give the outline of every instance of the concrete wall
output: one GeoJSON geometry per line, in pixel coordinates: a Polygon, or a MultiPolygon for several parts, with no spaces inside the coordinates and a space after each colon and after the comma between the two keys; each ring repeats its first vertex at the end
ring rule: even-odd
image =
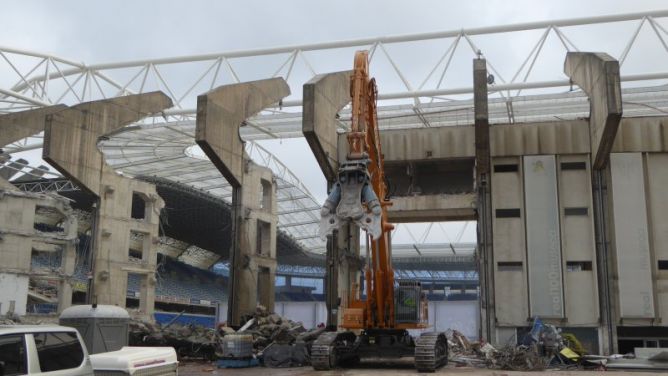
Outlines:
{"type": "Polygon", "coordinates": [[[102,191],[94,236],[95,256],[93,268],[95,272],[93,295],[99,304],[109,304],[125,307],[128,274],[137,274],[141,276],[139,304],[139,314],[148,317],[152,316],[155,297],[155,272],[157,264],[157,255],[159,214],[165,203],[157,193],[154,185],[144,182],[113,175],[107,175],[102,178],[102,191]],[[134,219],[131,214],[133,193],[145,198],[146,216],[142,219],[134,219]],[[131,235],[134,231],[144,236],[140,260],[129,256],[131,235]]]}
{"type": "Polygon", "coordinates": [[[540,156],[524,156],[523,160],[525,211],[525,219],[527,246],[527,266],[529,282],[529,297],[530,315],[558,319],[563,318],[564,312],[561,243],[557,187],[556,161],[554,155],[542,155],[540,156]]]}
{"type": "Polygon", "coordinates": [[[594,218],[592,202],[591,168],[588,155],[579,154],[575,155],[561,155],[557,160],[559,203],[559,211],[561,227],[561,249],[563,261],[563,272],[565,315],[569,326],[598,326],[599,320],[598,291],[595,244],[594,239],[594,218]]]}
{"type": "Polygon", "coordinates": [[[665,189],[668,179],[668,153],[641,153],[637,152],[617,153],[612,152],[610,159],[611,192],[610,196],[612,211],[610,218],[613,231],[612,246],[614,252],[612,281],[618,326],[665,326],[668,322],[668,249],[665,240],[668,233],[668,216],[665,189]]]}
{"type": "Polygon", "coordinates": [[[668,153],[646,153],[645,159],[647,175],[646,182],[646,197],[648,202],[649,238],[654,261],[652,268],[653,273],[657,315],[662,326],[668,326],[668,264],[659,270],[659,261],[668,262],[668,200],[666,194],[666,190],[668,186],[668,153]]]}
{"type": "Polygon", "coordinates": [[[37,278],[57,281],[59,310],[71,305],[74,264],[76,255],[75,246],[77,235],[77,222],[67,201],[59,196],[22,192],[12,188],[0,188],[0,258],[2,262],[0,269],[0,314],[6,313],[10,306],[10,302],[14,301],[14,312],[20,315],[26,314],[26,308],[29,278],[37,278]],[[33,249],[51,252],[61,252],[61,264],[58,272],[34,270],[31,266],[31,258],[33,249]],[[63,232],[42,232],[35,229],[34,225],[38,221],[36,213],[38,207],[54,211],[61,217],[63,232]]]}
{"type": "Polygon", "coordinates": [[[13,312],[18,315],[26,315],[26,309],[29,286],[29,279],[28,275],[22,275],[11,273],[0,273],[0,285],[3,289],[0,289],[0,315],[5,315],[13,308],[13,312]]]}
{"type": "Polygon", "coordinates": [[[244,220],[240,227],[240,241],[239,254],[241,267],[235,277],[237,281],[239,309],[241,315],[249,314],[254,312],[257,304],[262,304],[270,311],[274,309],[276,257],[276,234],[278,220],[277,216],[276,187],[272,171],[267,168],[248,162],[244,171],[242,190],[242,210],[244,214],[244,220]]]}
{"type": "Polygon", "coordinates": [[[494,273],[496,320],[498,326],[525,326],[529,317],[528,300],[526,245],[523,215],[524,209],[523,168],[520,157],[512,157],[498,158],[494,157],[492,161],[492,198],[494,259],[494,273]],[[510,166],[515,166],[514,172],[510,166]],[[507,166],[505,169],[498,166],[507,166]]]}

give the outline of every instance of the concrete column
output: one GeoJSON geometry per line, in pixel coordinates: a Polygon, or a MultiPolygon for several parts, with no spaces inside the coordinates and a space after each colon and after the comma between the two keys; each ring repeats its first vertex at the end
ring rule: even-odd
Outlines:
{"type": "Polygon", "coordinates": [[[589,125],[593,169],[601,169],[605,167],[613,144],[622,115],[622,105],[619,62],[607,54],[603,53],[579,52],[568,52],[564,65],[564,73],[590,97],[590,114],[589,125]]]}
{"type": "Polygon", "coordinates": [[[240,316],[254,313],[257,303],[264,306],[270,311],[274,310],[275,291],[276,251],[276,236],[278,219],[276,213],[276,193],[272,170],[265,167],[259,166],[249,161],[243,177],[242,196],[242,205],[244,218],[239,230],[241,234],[241,241],[237,256],[241,263],[236,277],[239,309],[240,316]]]}
{"type": "MultiPolygon", "coordinates": [[[[251,165],[244,151],[243,142],[239,136],[239,128],[247,119],[290,94],[289,85],[281,78],[270,79],[222,86],[202,95],[198,96],[196,128],[196,142],[233,188],[232,239],[230,253],[230,270],[228,300],[228,322],[232,325],[240,325],[241,316],[254,311],[257,300],[257,267],[266,267],[270,269],[270,279],[275,274],[275,235],[276,217],[275,200],[272,200],[270,218],[264,218],[270,224],[269,231],[273,233],[270,243],[270,255],[251,258],[255,251],[253,236],[257,231],[257,221],[247,221],[252,216],[253,210],[260,202],[259,197],[250,191],[257,192],[260,180],[244,182],[245,176],[255,174],[267,176],[267,172],[259,172],[251,165]],[[253,283],[243,283],[249,281],[254,278],[253,283]],[[245,198],[249,193],[253,197],[245,198]],[[251,271],[256,273],[253,278],[251,271]]],[[[270,299],[265,302],[273,308],[273,279],[267,291],[271,290],[270,299]]],[[[273,183],[273,177],[269,181],[273,183]]]]}
{"type": "Polygon", "coordinates": [[[479,268],[480,294],[480,330],[479,334],[480,338],[496,344],[496,329],[495,320],[496,316],[494,300],[494,265],[493,248],[491,186],[490,171],[490,134],[488,116],[488,97],[486,59],[473,59],[474,90],[475,136],[477,211],[479,268]]]}
{"type": "Polygon", "coordinates": [[[159,213],[165,204],[152,184],[120,176],[111,168],[105,164],[103,154],[96,148],[99,138],[137,121],[148,115],[162,111],[172,105],[171,100],[162,92],[154,92],[83,103],[74,107],[46,116],[43,158],[64,175],[75,182],[78,186],[98,198],[95,226],[93,233],[93,261],[92,298],[98,303],[125,307],[128,273],[143,274],[149,282],[141,287],[143,300],[139,314],[149,319],[152,315],[154,302],[153,283],[157,257],[159,213]],[[139,262],[133,262],[129,257],[130,236],[133,231],[142,234],[150,240],[142,258],[139,262]],[[145,218],[137,219],[131,218],[133,194],[140,195],[146,202],[145,218]]]}
{"type": "Polygon", "coordinates": [[[607,184],[610,175],[607,166],[622,116],[622,105],[619,62],[607,54],[603,53],[569,52],[564,63],[564,72],[589,96],[590,104],[589,130],[591,147],[594,217],[595,221],[596,251],[598,284],[600,289],[599,300],[601,316],[601,349],[604,354],[614,353],[617,347],[615,323],[617,319],[612,296],[612,288],[615,284],[608,247],[611,233],[609,228],[611,221],[607,214],[611,212],[611,203],[608,199],[607,184]]]}
{"type": "MultiPolygon", "coordinates": [[[[350,102],[350,79],[352,71],[339,72],[317,75],[303,86],[303,118],[302,131],[330,187],[338,177],[338,162],[344,158],[339,149],[339,138],[337,131],[339,125],[338,114],[343,107],[350,102]]],[[[327,327],[334,328],[341,323],[343,315],[338,314],[341,307],[346,307],[351,294],[353,285],[359,281],[360,258],[359,251],[359,228],[348,223],[337,230],[328,238],[326,260],[325,292],[327,311],[327,327]]]]}
{"type": "Polygon", "coordinates": [[[77,235],[77,224],[73,213],[71,213],[71,219],[67,227],[68,237],[72,239],[71,241],[63,245],[62,262],[61,267],[66,277],[59,282],[58,297],[58,313],[72,305],[72,282],[71,278],[74,274],[76,258],[76,248],[78,240],[77,235]]]}

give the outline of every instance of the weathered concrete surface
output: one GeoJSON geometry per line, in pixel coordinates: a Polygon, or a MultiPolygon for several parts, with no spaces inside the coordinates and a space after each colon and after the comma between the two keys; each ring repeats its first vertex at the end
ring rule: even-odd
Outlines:
{"type": "Polygon", "coordinates": [[[475,211],[477,197],[475,193],[463,193],[465,194],[420,195],[405,197],[392,197],[393,205],[388,208],[388,213],[389,221],[393,223],[426,222],[455,221],[470,221],[476,219],[475,211]]]}
{"type": "Polygon", "coordinates": [[[23,316],[26,312],[26,305],[30,277],[56,281],[58,285],[58,297],[59,309],[63,309],[71,305],[73,275],[76,255],[77,221],[67,200],[58,196],[21,192],[15,189],[4,189],[0,184],[0,258],[2,262],[0,272],[0,314],[5,314],[10,306],[10,302],[14,301],[15,313],[23,316]],[[33,249],[44,251],[61,253],[61,263],[59,272],[55,273],[50,270],[36,270],[31,267],[31,258],[33,249]],[[53,210],[61,215],[63,232],[42,232],[35,229],[39,210],[53,210]]]}
{"type": "Polygon", "coordinates": [[[338,113],[350,100],[350,78],[353,71],[343,71],[315,76],[303,86],[303,98],[302,131],[327,181],[335,181],[337,177],[338,165],[337,156],[337,131],[339,122],[337,118],[338,113]]]}
{"type": "Polygon", "coordinates": [[[276,236],[278,219],[277,214],[276,187],[272,171],[268,168],[257,165],[249,161],[247,169],[244,173],[242,189],[242,204],[243,212],[247,213],[240,229],[240,242],[237,255],[235,255],[235,275],[238,300],[238,308],[236,314],[240,316],[254,313],[258,303],[266,307],[269,311],[273,312],[275,296],[275,274],[277,265],[276,256],[276,236]]]}
{"type": "MultiPolygon", "coordinates": [[[[394,130],[384,130],[380,132],[385,162],[390,163],[395,161],[404,162],[415,160],[434,160],[466,157],[471,158],[475,157],[475,135],[473,126],[454,126],[450,127],[428,128],[394,130]]],[[[347,144],[345,135],[339,135],[338,145],[340,154],[347,144]]]]}
{"type": "Polygon", "coordinates": [[[246,120],[270,105],[277,103],[290,94],[290,90],[284,78],[275,78],[221,86],[207,93],[198,96],[196,128],[196,142],[223,175],[228,182],[237,187],[241,185],[244,164],[243,155],[243,142],[239,135],[239,128],[246,120]]]}
{"type": "Polygon", "coordinates": [[[63,110],[68,107],[64,105],[56,105],[45,107],[24,111],[2,115],[0,115],[0,148],[9,144],[44,131],[44,119],[46,115],[52,114],[63,110]]]}
{"type": "Polygon", "coordinates": [[[496,343],[494,290],[493,235],[492,227],[493,219],[491,208],[491,184],[490,167],[491,163],[489,114],[488,107],[488,89],[486,60],[478,58],[473,60],[475,135],[475,145],[476,153],[475,165],[476,172],[475,176],[476,206],[475,215],[477,222],[478,259],[480,292],[479,305],[480,330],[478,334],[480,338],[492,343],[496,343]]]}
{"type": "Polygon", "coordinates": [[[248,119],[268,106],[277,103],[291,92],[284,78],[269,79],[222,86],[202,95],[198,96],[196,130],[196,142],[226,179],[233,187],[232,240],[230,258],[231,263],[228,305],[228,322],[232,325],[240,325],[241,316],[253,312],[258,301],[263,303],[271,309],[274,303],[274,279],[276,266],[275,255],[276,245],[275,241],[277,220],[273,176],[270,170],[261,168],[250,163],[247,159],[242,140],[239,135],[239,128],[248,119]],[[266,193],[261,201],[257,195],[258,188],[266,193]]]}
{"type": "Polygon", "coordinates": [[[583,120],[573,120],[569,121],[561,121],[519,124],[511,124],[495,125],[490,127],[491,147],[491,155],[495,157],[506,156],[536,155],[547,154],[572,154],[589,153],[590,148],[588,137],[587,122],[583,120]]]}
{"type": "Polygon", "coordinates": [[[619,62],[607,54],[603,53],[579,52],[568,52],[564,65],[565,74],[584,91],[588,94],[590,101],[590,119],[589,123],[591,147],[593,158],[593,169],[600,169],[604,168],[613,145],[622,114],[622,105],[619,62]]]}
{"type": "Polygon", "coordinates": [[[96,148],[99,139],[150,114],[157,113],[172,105],[171,101],[162,91],[84,103],[46,117],[43,158],[80,187],[99,198],[94,231],[94,273],[92,295],[97,303],[125,306],[128,274],[138,274],[140,281],[140,313],[148,318],[152,315],[155,295],[155,271],[157,256],[159,214],[164,204],[152,184],[120,176],[110,167],[105,164],[103,154],[96,148]],[[129,256],[130,238],[133,232],[144,236],[144,247],[138,260],[129,256]],[[144,201],[145,209],[140,218],[132,218],[133,195],[137,195],[144,201]]]}
{"type": "Polygon", "coordinates": [[[620,123],[616,138],[612,148],[612,152],[668,152],[668,117],[639,117],[635,118],[623,118],[620,123]]]}
{"type": "Polygon", "coordinates": [[[171,100],[161,91],[83,103],[50,115],[46,117],[43,153],[43,159],[66,176],[76,182],[78,186],[97,196],[101,195],[100,181],[103,174],[114,174],[113,170],[105,164],[103,154],[96,148],[100,137],[107,135],[127,125],[172,106],[171,100]]]}
{"type": "Polygon", "coordinates": [[[477,174],[484,174],[489,172],[490,156],[490,138],[488,114],[487,72],[485,59],[474,59],[473,63],[474,93],[475,140],[476,158],[476,168],[477,174]]]}

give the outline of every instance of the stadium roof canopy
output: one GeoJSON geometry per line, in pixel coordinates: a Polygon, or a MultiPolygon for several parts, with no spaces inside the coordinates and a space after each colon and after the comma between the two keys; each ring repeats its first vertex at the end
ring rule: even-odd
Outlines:
{"type": "MultiPolygon", "coordinates": [[[[280,76],[286,79],[294,94],[250,120],[240,131],[248,152],[257,163],[272,168],[278,179],[279,228],[287,233],[307,251],[322,255],[325,243],[316,237],[319,205],[295,175],[274,156],[254,142],[269,139],[301,137],[301,86],[316,74],[351,69],[353,52],[358,49],[370,49],[371,69],[379,84],[379,116],[381,129],[430,127],[473,124],[471,59],[481,55],[487,59],[490,81],[490,119],[492,124],[572,119],[590,116],[588,98],[570,83],[562,71],[565,52],[582,50],[605,51],[620,61],[625,116],[664,116],[668,111],[668,71],[663,63],[668,52],[667,10],[649,12],[549,21],[331,42],[121,62],[106,62],[89,65],[51,55],[0,46],[0,114],[59,103],[72,104],[121,95],[161,90],[171,97],[176,106],[160,115],[130,126],[99,144],[109,163],[120,172],[133,176],[150,176],[175,182],[226,200],[231,198],[231,188],[194,145],[195,96],[220,85],[280,76]],[[639,58],[634,51],[643,47],[639,58]]],[[[14,154],[42,147],[40,135],[6,146],[4,151],[14,154]]],[[[348,128],[349,108],[340,113],[340,130],[348,128]]],[[[416,255],[412,249],[405,249],[407,255],[416,255]]]]}

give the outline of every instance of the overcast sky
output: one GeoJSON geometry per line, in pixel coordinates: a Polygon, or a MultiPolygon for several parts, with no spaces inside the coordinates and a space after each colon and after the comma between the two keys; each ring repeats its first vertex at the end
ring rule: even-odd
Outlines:
{"type": "Polygon", "coordinates": [[[360,1],[341,0],[323,1],[310,0],[290,1],[175,1],[169,0],[139,1],[135,0],[99,1],[4,1],[0,18],[1,29],[0,44],[51,53],[89,63],[214,52],[220,51],[396,34],[414,33],[563,18],[583,17],[666,8],[666,2],[659,0],[526,0],[408,1],[404,0],[360,1]]]}
{"type": "MultiPolygon", "coordinates": [[[[668,8],[668,2],[659,0],[576,0],[546,1],[542,0],[394,1],[351,1],[347,0],[327,1],[195,1],[60,1],[5,1],[0,12],[0,46],[37,51],[88,64],[218,52],[390,35],[459,29],[555,19],[596,16],[668,8]]],[[[299,176],[319,200],[325,196],[324,181],[303,140],[283,140],[263,144],[275,153],[299,176]]],[[[480,41],[484,53],[504,75],[511,76],[517,64],[523,60],[536,39],[538,32],[519,37],[511,43],[480,41]]],[[[579,47],[608,52],[617,57],[621,38],[627,38],[634,25],[630,24],[619,28],[596,32],[574,30],[568,35],[578,40],[579,47]]],[[[433,58],[443,53],[446,45],[435,45],[418,55],[398,45],[392,52],[410,82],[417,83],[434,62],[433,58]]],[[[642,42],[621,72],[668,71],[666,55],[660,46],[642,42]]],[[[548,47],[545,56],[537,66],[535,74],[545,79],[562,79],[563,49],[556,44],[548,47]]],[[[451,87],[460,87],[470,80],[470,57],[453,64],[453,72],[444,83],[451,87]]],[[[317,71],[348,68],[353,56],[325,58],[315,55],[310,57],[317,71]]],[[[401,90],[400,81],[388,79],[393,72],[379,61],[375,72],[381,92],[401,90]]],[[[291,83],[294,93],[300,93],[299,87],[308,76],[296,74],[291,83]]],[[[253,79],[254,64],[238,68],[246,76],[241,79],[253,79]]],[[[475,241],[475,226],[469,226],[462,240],[475,241]]],[[[455,237],[462,225],[452,225],[445,239],[455,237]]],[[[444,235],[434,235],[442,240],[444,235]]]]}

